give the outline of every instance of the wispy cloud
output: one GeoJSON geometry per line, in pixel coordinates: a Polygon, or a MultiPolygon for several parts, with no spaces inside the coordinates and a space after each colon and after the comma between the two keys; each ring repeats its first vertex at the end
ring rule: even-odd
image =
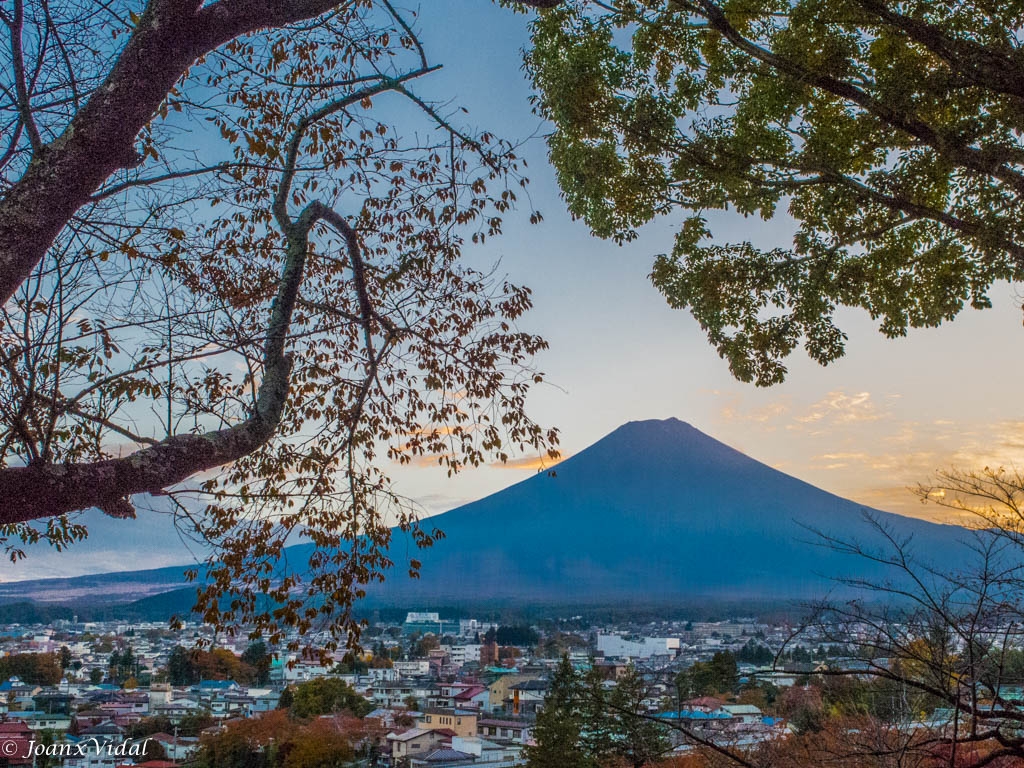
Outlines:
{"type": "MultiPolygon", "coordinates": [[[[721,431],[726,434],[737,426],[745,427],[744,432],[763,433],[771,433],[783,426],[792,407],[788,396],[775,395],[768,401],[764,392],[751,393],[750,391],[738,390],[725,391],[719,390],[702,390],[703,394],[712,396],[715,403],[715,418],[725,428],[721,431]],[[751,399],[759,402],[750,403],[751,399]]],[[[733,447],[741,448],[734,438],[732,442],[733,447]]]]}
{"type": "Polygon", "coordinates": [[[847,460],[862,461],[869,458],[869,454],[862,452],[841,452],[837,453],[829,453],[823,454],[819,457],[824,460],[847,460]]]}
{"type": "Polygon", "coordinates": [[[804,415],[795,418],[801,424],[846,424],[875,421],[884,417],[875,404],[869,391],[850,394],[840,390],[828,393],[826,397],[811,406],[804,415]]]}
{"type": "Polygon", "coordinates": [[[790,408],[787,403],[780,401],[773,402],[759,407],[745,409],[740,406],[738,397],[724,406],[719,411],[720,418],[726,421],[765,424],[777,420],[788,413],[790,408]]]}
{"type": "Polygon", "coordinates": [[[424,512],[421,519],[440,514],[477,500],[477,498],[443,493],[431,493],[419,496],[416,501],[423,508],[424,512]]]}
{"type": "Polygon", "coordinates": [[[1016,467],[1024,465],[1024,422],[1007,420],[985,425],[977,425],[956,431],[954,443],[949,450],[949,460],[942,465],[985,467],[1016,467]]]}

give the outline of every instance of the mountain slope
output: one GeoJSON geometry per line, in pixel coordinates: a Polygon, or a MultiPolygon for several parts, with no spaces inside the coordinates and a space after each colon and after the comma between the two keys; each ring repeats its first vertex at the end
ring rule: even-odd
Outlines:
{"type": "MultiPolygon", "coordinates": [[[[779,472],[711,438],[679,420],[630,422],[554,468],[495,494],[426,521],[444,531],[447,537],[429,550],[418,551],[398,533],[392,551],[398,566],[386,582],[369,590],[375,603],[436,605],[440,601],[515,599],[520,601],[599,603],[620,600],[658,602],[705,597],[755,598],[809,597],[830,588],[829,576],[878,574],[866,563],[815,544],[808,525],[844,539],[870,539],[872,532],[863,519],[864,508],[779,472]],[[404,576],[408,556],[422,560],[422,579],[412,581],[404,576]]],[[[181,569],[164,569],[0,586],[0,597],[67,594],[82,595],[117,589],[136,597],[182,587],[181,569]]],[[[913,536],[916,550],[935,562],[951,565],[964,561],[963,529],[877,512],[877,516],[901,536],[913,536]]],[[[309,545],[299,545],[289,550],[289,561],[300,562],[309,545]]]]}
{"type": "MultiPolygon", "coordinates": [[[[377,591],[391,602],[465,596],[595,602],[619,599],[669,600],[695,596],[786,597],[815,595],[830,587],[829,576],[877,574],[866,563],[818,545],[807,525],[844,539],[878,540],[862,517],[866,508],[811,486],[752,459],[678,420],[630,422],[554,469],[491,496],[430,520],[447,534],[441,545],[423,553],[423,580],[392,579],[377,591]]],[[[871,511],[902,536],[913,535],[916,550],[937,563],[962,563],[964,529],[871,511]]]]}

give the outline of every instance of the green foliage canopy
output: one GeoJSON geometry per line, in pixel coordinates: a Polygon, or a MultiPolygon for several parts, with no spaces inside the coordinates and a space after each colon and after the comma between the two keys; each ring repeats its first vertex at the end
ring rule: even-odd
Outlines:
{"type": "Polygon", "coordinates": [[[642,768],[647,765],[659,762],[672,747],[662,725],[646,717],[646,700],[651,694],[642,676],[634,667],[630,666],[624,675],[618,678],[616,685],[607,695],[607,708],[613,717],[614,753],[632,768],[642,768]]]}
{"type": "Polygon", "coordinates": [[[253,682],[259,685],[267,684],[273,659],[265,643],[261,640],[257,640],[249,645],[242,654],[240,659],[243,664],[247,665],[253,669],[253,682]]]}
{"type": "Polygon", "coordinates": [[[0,682],[16,676],[23,682],[29,685],[51,686],[59,683],[62,676],[62,671],[57,655],[53,653],[16,653],[0,658],[0,682]]]}
{"type": "Polygon", "coordinates": [[[643,677],[631,666],[609,691],[600,671],[595,668],[581,678],[564,655],[554,675],[542,709],[538,714],[533,733],[535,744],[525,747],[528,768],[596,768],[600,766],[623,764],[638,768],[658,761],[670,747],[662,725],[647,718],[645,701],[649,693],[643,677]]]}
{"type": "Polygon", "coordinates": [[[499,645],[506,646],[533,646],[539,642],[540,638],[537,632],[530,627],[525,625],[511,625],[507,626],[499,626],[496,632],[496,641],[499,645]]]}
{"type": "Polygon", "coordinates": [[[553,677],[542,709],[538,712],[535,726],[533,730],[534,743],[526,746],[524,750],[528,768],[592,768],[595,764],[588,750],[583,748],[584,719],[580,704],[581,683],[567,656],[563,657],[553,677]]]}
{"type": "Polygon", "coordinates": [[[675,683],[681,700],[697,696],[705,696],[732,692],[739,680],[736,659],[729,651],[715,653],[711,660],[704,662],[699,661],[677,674],[675,683]]]}
{"type": "Polygon", "coordinates": [[[318,678],[299,685],[294,692],[290,711],[297,718],[309,718],[332,713],[347,711],[358,717],[363,717],[374,708],[372,704],[360,695],[350,686],[343,681],[335,678],[318,678]]]}
{"type": "Polygon", "coordinates": [[[842,306],[866,308],[888,338],[954,318],[965,306],[988,308],[991,283],[1024,277],[1024,209],[1019,200],[1024,187],[1024,67],[1015,33],[1024,23],[1024,4],[1019,0],[998,3],[867,0],[571,0],[539,16],[526,62],[536,89],[538,111],[554,124],[548,146],[569,210],[601,237],[632,241],[640,226],[661,215],[683,213],[673,250],[656,258],[651,279],[672,306],[690,310],[738,379],[768,386],[785,378],[785,358],[802,343],[810,357],[824,365],[843,355],[846,335],[836,324],[835,313],[842,306]],[[725,210],[769,220],[787,214],[795,223],[790,246],[767,248],[714,236],[708,212],[725,210]]]}

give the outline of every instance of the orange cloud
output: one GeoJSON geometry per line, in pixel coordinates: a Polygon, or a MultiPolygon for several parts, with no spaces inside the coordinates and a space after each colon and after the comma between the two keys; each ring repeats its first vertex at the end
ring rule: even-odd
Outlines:
{"type": "Polygon", "coordinates": [[[560,455],[556,458],[552,458],[547,456],[537,456],[514,459],[504,462],[493,462],[490,466],[500,469],[531,470],[537,471],[549,469],[562,461],[567,457],[560,455]]]}
{"type": "Polygon", "coordinates": [[[447,425],[438,425],[412,430],[408,430],[400,433],[410,437],[438,435],[449,435],[466,432],[467,433],[476,429],[475,425],[461,425],[457,426],[447,425]]]}
{"type": "Polygon", "coordinates": [[[448,453],[442,453],[440,454],[428,454],[416,455],[412,457],[410,463],[412,466],[424,468],[432,468],[444,465],[446,459],[454,459],[456,454],[448,453]]]}
{"type": "Polygon", "coordinates": [[[982,527],[984,520],[973,508],[954,509],[930,503],[923,503],[920,497],[915,494],[910,487],[894,485],[863,487],[847,491],[846,497],[871,507],[911,517],[927,520],[931,522],[974,528],[982,527]]]}

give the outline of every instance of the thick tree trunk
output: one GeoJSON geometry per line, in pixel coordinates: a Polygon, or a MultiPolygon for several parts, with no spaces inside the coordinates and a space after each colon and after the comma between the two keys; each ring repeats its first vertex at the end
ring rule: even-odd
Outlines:
{"type": "Polygon", "coordinates": [[[125,457],[82,464],[43,464],[9,468],[0,471],[0,525],[51,517],[91,507],[97,507],[115,516],[129,516],[131,508],[128,499],[132,494],[147,492],[157,493],[202,471],[223,465],[249,454],[269,439],[277,425],[255,417],[235,427],[201,435],[179,435],[125,457]]]}

